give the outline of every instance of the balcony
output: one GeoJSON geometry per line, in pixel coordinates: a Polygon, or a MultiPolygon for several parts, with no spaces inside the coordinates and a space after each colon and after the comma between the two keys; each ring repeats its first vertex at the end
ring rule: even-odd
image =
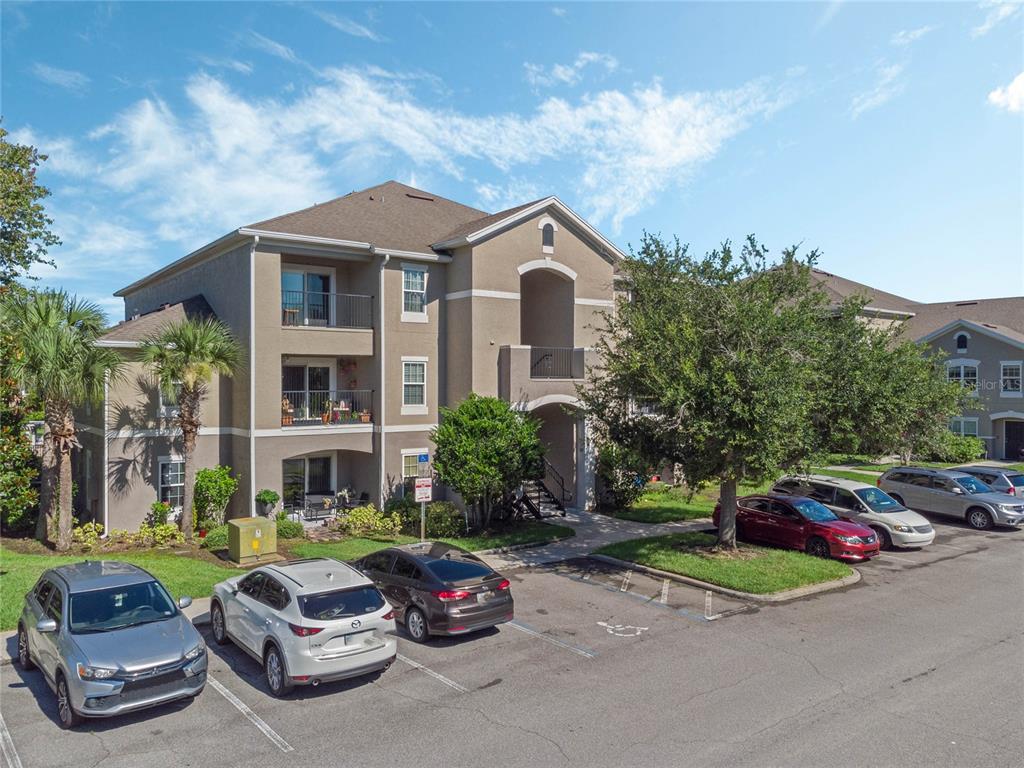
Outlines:
{"type": "Polygon", "coordinates": [[[308,327],[354,329],[371,329],[373,325],[373,303],[372,296],[364,295],[282,290],[282,327],[308,327]]]}
{"type": "Polygon", "coordinates": [[[298,390],[283,392],[281,404],[281,427],[337,427],[349,425],[372,423],[373,390],[298,390]]]}
{"type": "Polygon", "coordinates": [[[585,348],[511,345],[500,347],[498,359],[498,392],[500,397],[514,403],[528,403],[553,396],[576,399],[576,386],[585,379],[587,366],[596,364],[595,350],[585,348]]]}

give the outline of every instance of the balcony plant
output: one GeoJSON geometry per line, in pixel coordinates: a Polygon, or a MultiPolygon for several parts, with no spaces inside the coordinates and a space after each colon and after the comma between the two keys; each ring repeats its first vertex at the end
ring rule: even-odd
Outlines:
{"type": "Polygon", "coordinates": [[[364,410],[359,413],[361,423],[369,423],[371,420],[371,415],[369,410],[364,410]]]}
{"type": "Polygon", "coordinates": [[[281,402],[282,416],[282,426],[289,426],[293,424],[294,410],[292,404],[288,398],[284,397],[281,402]]]}
{"type": "Polygon", "coordinates": [[[261,489],[254,497],[260,511],[260,515],[269,518],[272,516],[275,507],[280,499],[280,495],[275,491],[271,489],[261,489]]]}

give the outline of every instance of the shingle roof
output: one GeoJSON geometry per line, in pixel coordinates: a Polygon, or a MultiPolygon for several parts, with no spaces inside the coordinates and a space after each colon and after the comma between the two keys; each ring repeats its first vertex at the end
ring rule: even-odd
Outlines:
{"type": "Polygon", "coordinates": [[[487,216],[485,212],[394,181],[388,182],[298,211],[248,225],[253,229],[370,243],[379,247],[418,252],[430,253],[432,244],[441,241],[447,233],[469,222],[487,216]]]}
{"type": "Polygon", "coordinates": [[[813,276],[821,288],[838,303],[852,296],[866,297],[870,308],[890,310],[901,312],[916,312],[920,304],[912,300],[865,285],[819,269],[812,269],[813,276]]]}
{"type": "Polygon", "coordinates": [[[500,221],[536,204],[547,198],[542,198],[486,216],[468,221],[433,242],[441,243],[463,237],[500,221]]]}
{"type": "Polygon", "coordinates": [[[158,332],[169,324],[183,320],[204,317],[215,317],[215,314],[203,295],[197,295],[176,303],[165,305],[158,309],[121,322],[102,336],[99,341],[113,342],[140,341],[158,332]]]}
{"type": "Polygon", "coordinates": [[[957,320],[966,320],[980,324],[1017,341],[1024,341],[1024,297],[1008,297],[1002,298],[927,304],[914,306],[915,316],[906,323],[906,332],[910,338],[918,339],[944,327],[957,320]]]}

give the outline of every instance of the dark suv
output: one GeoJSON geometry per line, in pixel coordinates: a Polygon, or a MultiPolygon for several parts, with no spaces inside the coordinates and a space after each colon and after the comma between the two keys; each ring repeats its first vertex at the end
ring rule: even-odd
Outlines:
{"type": "Polygon", "coordinates": [[[378,587],[395,610],[397,618],[414,641],[424,642],[432,635],[460,635],[489,627],[512,620],[514,612],[514,604],[510,589],[510,583],[473,554],[452,545],[436,542],[424,542],[391,548],[368,555],[355,563],[378,587]]]}

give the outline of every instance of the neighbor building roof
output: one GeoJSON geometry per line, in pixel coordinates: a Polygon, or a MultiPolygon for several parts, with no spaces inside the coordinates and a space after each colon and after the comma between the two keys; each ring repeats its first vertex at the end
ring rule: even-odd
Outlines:
{"type": "Polygon", "coordinates": [[[916,305],[915,316],[906,323],[906,332],[912,339],[922,339],[960,320],[966,321],[1018,342],[1024,342],[1024,297],[1007,297],[1001,298],[916,305]]]}
{"type": "Polygon", "coordinates": [[[303,209],[249,225],[246,229],[365,242],[379,247],[413,252],[430,253],[432,244],[441,240],[450,232],[470,222],[488,216],[485,212],[395,181],[388,182],[303,209]]]}
{"type": "Polygon", "coordinates": [[[918,302],[865,285],[819,269],[813,269],[812,273],[817,284],[838,304],[853,296],[867,298],[869,308],[900,313],[915,313],[920,305],[918,302]]]}
{"type": "Polygon", "coordinates": [[[216,316],[203,295],[197,295],[176,303],[166,304],[156,310],[142,314],[121,322],[101,336],[98,342],[98,346],[136,346],[144,339],[157,333],[170,324],[184,320],[216,316]]]}

